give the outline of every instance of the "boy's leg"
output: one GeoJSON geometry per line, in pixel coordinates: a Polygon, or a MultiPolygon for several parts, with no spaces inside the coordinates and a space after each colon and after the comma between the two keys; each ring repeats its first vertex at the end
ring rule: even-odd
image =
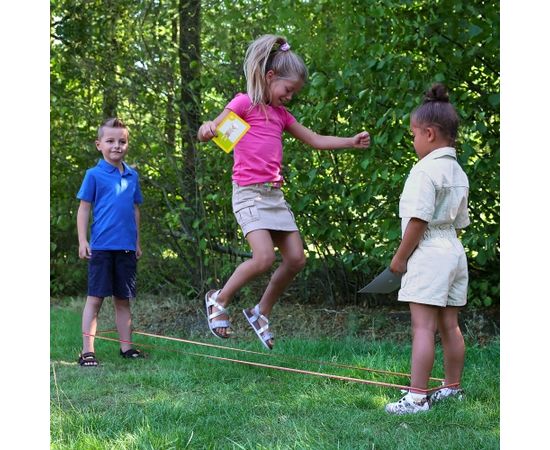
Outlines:
{"type": "Polygon", "coordinates": [[[131,314],[130,299],[136,297],[137,258],[134,251],[116,251],[114,254],[113,279],[113,300],[115,311],[115,320],[120,342],[120,348],[122,352],[128,351],[132,348],[131,343],[131,327],[132,323],[131,314]]]}
{"type": "Polygon", "coordinates": [[[459,307],[448,306],[440,309],[438,317],[438,328],[443,348],[445,376],[445,384],[460,383],[464,365],[465,353],[465,348],[464,339],[460,329],[458,321],[459,307]]]}
{"type": "MultiPolygon", "coordinates": [[[[247,234],[246,238],[252,250],[252,258],[244,262],[238,266],[221,290],[216,299],[219,304],[225,308],[237,291],[247,283],[270,269],[275,259],[274,245],[269,230],[256,230],[247,234]]],[[[223,336],[227,333],[227,328],[218,328],[214,330],[223,336]]],[[[227,314],[222,314],[215,318],[218,320],[228,320],[227,314]]],[[[217,308],[214,305],[209,313],[218,312],[217,308]]]]}
{"type": "Polygon", "coordinates": [[[114,296],[113,298],[115,310],[115,321],[120,341],[120,348],[123,353],[132,348],[131,343],[131,309],[129,299],[124,299],[114,296]]]}
{"type": "Polygon", "coordinates": [[[82,353],[95,352],[94,347],[94,338],[97,328],[97,320],[99,311],[103,302],[103,298],[91,296],[88,296],[86,302],[83,312],[82,319],[83,347],[82,353]]]}
{"type": "MultiPolygon", "coordinates": [[[[439,307],[411,302],[410,305],[413,338],[412,343],[411,372],[411,392],[415,392],[415,389],[427,389],[428,385],[428,381],[433,367],[435,350],[435,335],[437,328],[439,307]]],[[[416,390],[417,394],[423,392],[416,390]]]]}

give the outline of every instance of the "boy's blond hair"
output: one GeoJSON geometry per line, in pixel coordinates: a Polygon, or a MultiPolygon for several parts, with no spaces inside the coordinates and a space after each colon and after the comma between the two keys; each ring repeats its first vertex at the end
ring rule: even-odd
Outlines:
{"type": "Polygon", "coordinates": [[[128,132],[128,129],[121,119],[114,117],[116,118],[109,118],[107,119],[99,126],[98,131],[98,140],[102,139],[103,133],[103,128],[107,127],[110,128],[123,128],[127,130],[128,132]]]}
{"type": "Polygon", "coordinates": [[[301,57],[290,50],[290,46],[284,37],[268,34],[260,37],[250,44],[245,55],[244,67],[244,71],[247,83],[247,92],[252,102],[252,106],[259,105],[265,105],[269,100],[266,78],[266,73],[271,69],[278,78],[299,80],[305,83],[307,79],[308,73],[307,69],[301,57]]]}

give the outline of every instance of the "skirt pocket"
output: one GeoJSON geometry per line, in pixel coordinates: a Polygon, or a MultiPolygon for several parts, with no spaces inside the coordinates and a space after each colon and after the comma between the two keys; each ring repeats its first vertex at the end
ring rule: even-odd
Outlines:
{"type": "Polygon", "coordinates": [[[254,200],[248,200],[235,205],[234,213],[237,221],[241,227],[252,222],[259,220],[259,215],[258,210],[255,204],[254,200]]]}

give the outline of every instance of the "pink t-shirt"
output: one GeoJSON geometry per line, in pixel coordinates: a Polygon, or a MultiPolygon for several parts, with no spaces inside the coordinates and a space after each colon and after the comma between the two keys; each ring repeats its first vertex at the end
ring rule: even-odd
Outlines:
{"type": "Polygon", "coordinates": [[[281,170],[283,153],[282,144],[282,132],[297,120],[286,110],[284,106],[274,107],[267,105],[264,111],[259,105],[251,109],[251,101],[248,95],[239,93],[227,104],[226,108],[234,112],[251,125],[249,130],[234,148],[234,162],[232,179],[241,186],[260,183],[283,180],[281,170]]]}

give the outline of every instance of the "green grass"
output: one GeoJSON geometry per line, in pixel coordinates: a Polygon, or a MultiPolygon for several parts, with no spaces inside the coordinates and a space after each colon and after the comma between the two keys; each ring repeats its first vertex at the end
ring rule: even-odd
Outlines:
{"type": "MultiPolygon", "coordinates": [[[[276,358],[242,354],[134,335],[134,339],[149,355],[148,359],[126,360],[119,357],[117,342],[96,340],[96,352],[101,364],[99,368],[81,368],[75,363],[81,345],[80,330],[80,310],[72,305],[51,307],[51,449],[222,449],[499,449],[499,342],[496,338],[482,346],[468,344],[463,384],[467,395],[463,402],[452,399],[436,404],[430,412],[411,416],[390,416],[383,411],[385,403],[400,396],[399,390],[247,366],[190,355],[183,352],[197,352],[356,377],[407,384],[407,380],[369,375],[353,369],[341,369],[283,359],[289,356],[405,372],[409,371],[410,344],[353,337],[310,339],[286,337],[277,341],[276,358]]],[[[252,340],[231,340],[230,346],[261,351],[259,342],[252,340]]],[[[434,377],[442,376],[441,353],[438,349],[434,377]]],[[[217,345],[222,341],[202,338],[217,345]]]]}

